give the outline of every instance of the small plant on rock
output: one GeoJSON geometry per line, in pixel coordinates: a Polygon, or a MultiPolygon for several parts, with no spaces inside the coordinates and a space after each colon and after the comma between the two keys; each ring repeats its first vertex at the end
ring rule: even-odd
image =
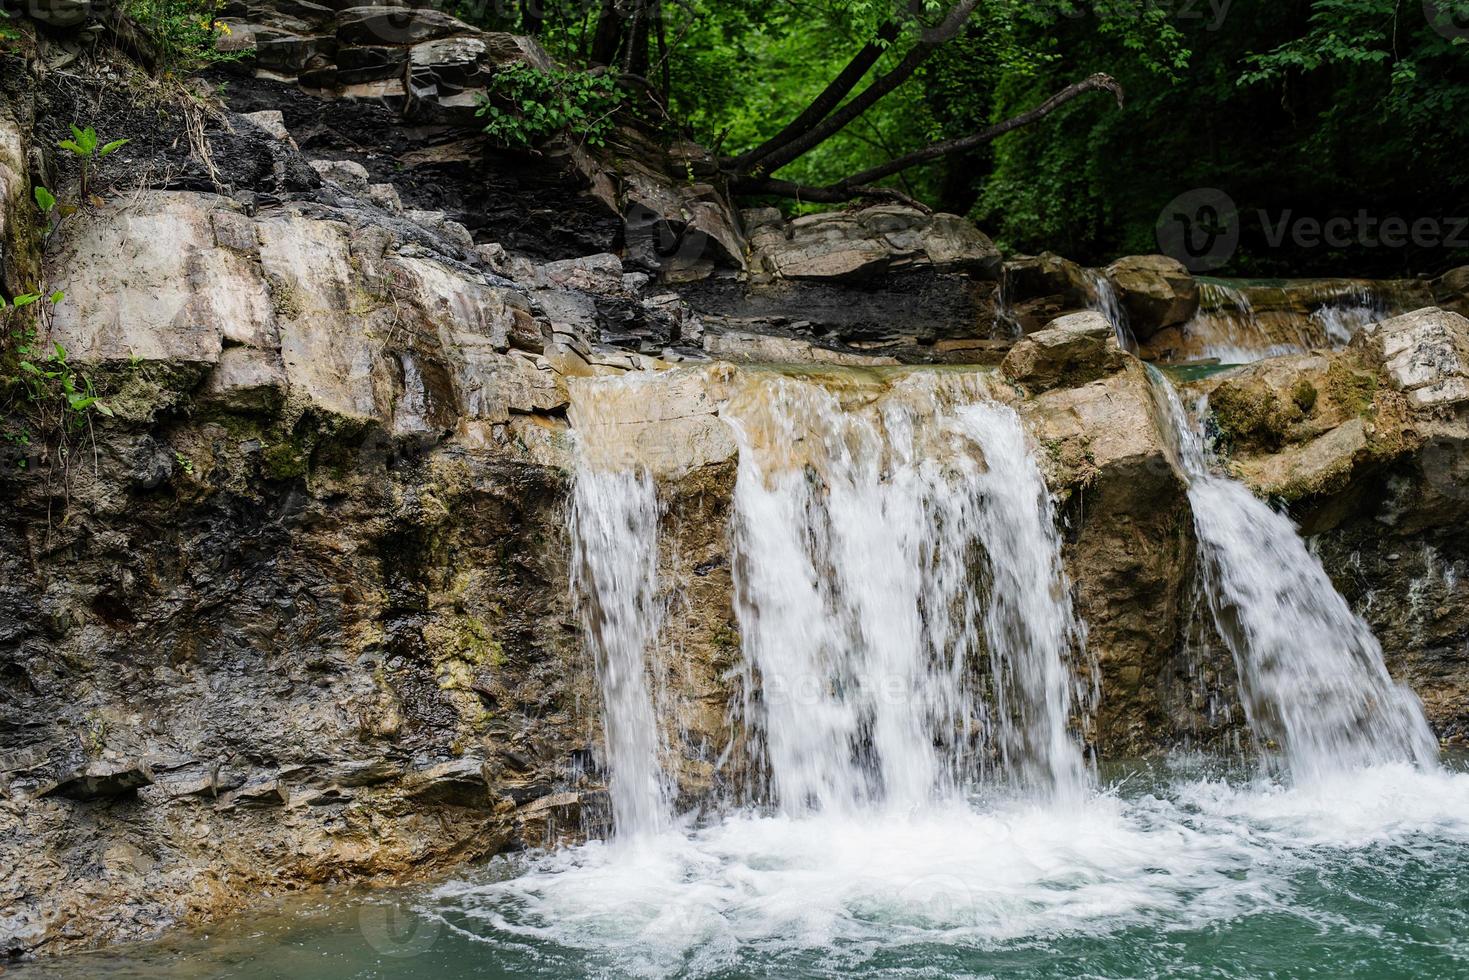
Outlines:
{"type": "MultiPolygon", "coordinates": [[[[59,148],[69,151],[80,161],[80,186],[79,195],[82,202],[99,203],[90,193],[90,180],[96,163],[130,142],[129,138],[118,139],[102,144],[94,128],[90,126],[83,128],[71,125],[73,139],[60,141],[59,148]]],[[[37,187],[38,193],[46,189],[37,187]]]]}

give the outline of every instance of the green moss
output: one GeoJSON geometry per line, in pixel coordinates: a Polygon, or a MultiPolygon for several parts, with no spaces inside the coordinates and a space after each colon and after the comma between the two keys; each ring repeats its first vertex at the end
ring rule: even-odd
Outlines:
{"type": "Polygon", "coordinates": [[[1330,365],[1326,382],[1326,393],[1336,403],[1349,413],[1366,418],[1372,413],[1380,382],[1378,376],[1372,372],[1357,370],[1339,360],[1330,365]]]}
{"type": "Polygon", "coordinates": [[[1315,385],[1308,379],[1302,378],[1295,385],[1292,392],[1292,400],[1302,413],[1309,415],[1315,408],[1319,396],[1315,385]]]}
{"type": "Polygon", "coordinates": [[[262,455],[267,476],[274,480],[290,480],[305,476],[309,469],[309,451],[291,441],[274,443],[264,449],[262,455]]]}
{"type": "Polygon", "coordinates": [[[1286,406],[1272,389],[1267,387],[1242,383],[1227,383],[1220,386],[1210,398],[1210,409],[1217,432],[1231,449],[1251,449],[1278,450],[1287,440],[1291,425],[1300,419],[1303,410],[1295,403],[1286,406]]]}
{"type": "Polygon", "coordinates": [[[285,279],[277,275],[268,275],[268,282],[275,310],[281,317],[292,320],[297,319],[301,316],[303,309],[299,298],[293,286],[285,279]]]}

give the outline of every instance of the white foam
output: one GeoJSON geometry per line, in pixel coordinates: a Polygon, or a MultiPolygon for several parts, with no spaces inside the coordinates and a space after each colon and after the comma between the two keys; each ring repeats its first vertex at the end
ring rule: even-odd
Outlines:
{"type": "Polygon", "coordinates": [[[742,957],[819,950],[832,957],[860,960],[877,951],[918,944],[984,948],[1019,941],[1104,935],[1139,926],[1168,931],[1202,928],[1246,915],[1289,908],[1299,872],[1363,848],[1387,845],[1427,853],[1469,842],[1469,776],[1396,765],[1359,771],[1300,788],[1265,782],[1184,781],[1132,800],[1102,793],[1075,805],[1043,805],[1009,800],[937,806],[916,812],[876,811],[865,816],[733,814],[712,826],[612,844],[596,843],[543,856],[518,877],[489,883],[460,883],[439,889],[434,901],[477,923],[471,934],[487,942],[535,940],[611,957],[621,971],[654,975],[716,968],[742,957]]]}

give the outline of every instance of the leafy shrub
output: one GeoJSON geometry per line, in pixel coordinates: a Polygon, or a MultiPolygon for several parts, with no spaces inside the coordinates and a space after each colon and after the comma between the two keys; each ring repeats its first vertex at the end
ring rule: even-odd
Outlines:
{"type": "Polygon", "coordinates": [[[156,45],[159,70],[180,74],[190,74],[213,64],[238,60],[248,51],[220,51],[217,46],[220,38],[229,36],[230,28],[217,20],[219,5],[213,0],[127,0],[126,11],[147,33],[156,45]]]}
{"type": "Polygon", "coordinates": [[[501,69],[492,77],[489,93],[477,111],[478,116],[485,119],[484,132],[509,147],[531,147],[568,130],[592,146],[602,146],[614,125],[614,116],[623,104],[623,97],[614,78],[577,71],[555,69],[542,71],[525,64],[518,63],[501,69]]]}

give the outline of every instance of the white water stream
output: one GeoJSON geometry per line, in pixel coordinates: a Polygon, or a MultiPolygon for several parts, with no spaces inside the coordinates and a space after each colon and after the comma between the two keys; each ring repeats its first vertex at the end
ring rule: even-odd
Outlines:
{"type": "Polygon", "coordinates": [[[1289,519],[1252,494],[1242,483],[1214,473],[1199,427],[1167,379],[1154,370],[1155,389],[1173,432],[1181,464],[1187,475],[1205,588],[1219,632],[1233,653],[1239,675],[1242,699],[1252,729],[1264,744],[1278,746],[1295,780],[1317,779],[1375,764],[1404,762],[1434,766],[1439,750],[1415,694],[1389,677],[1381,647],[1366,623],[1353,612],[1289,519]]]}
{"type": "MultiPolygon", "coordinates": [[[[1318,863],[1370,847],[1432,858],[1469,844],[1469,777],[1441,772],[1420,712],[1383,670],[1380,651],[1286,520],[1236,484],[1215,476],[1176,395],[1168,405],[1179,434],[1217,614],[1241,667],[1253,726],[1280,745],[1293,780],[1260,776],[1227,782],[1193,769],[1161,772],[1141,790],[1095,789],[1075,732],[1091,700],[1077,657],[1086,645],[1071,610],[1050,503],[1015,413],[992,400],[979,376],[910,376],[861,397],[770,373],[723,406],[741,446],[732,541],[746,672],[753,686],[739,720],[757,732],[770,798],[709,818],[671,813],[649,677],[656,676],[658,506],[652,480],[634,465],[580,462],[574,505],[578,578],[604,693],[617,837],[537,857],[513,874],[446,885],[433,894],[434,909],[457,933],[513,956],[610,976],[832,975],[931,961],[937,949],[989,950],[1155,929],[1157,935],[1285,912],[1318,863]]],[[[594,432],[592,405],[573,405],[594,432]]]]}

